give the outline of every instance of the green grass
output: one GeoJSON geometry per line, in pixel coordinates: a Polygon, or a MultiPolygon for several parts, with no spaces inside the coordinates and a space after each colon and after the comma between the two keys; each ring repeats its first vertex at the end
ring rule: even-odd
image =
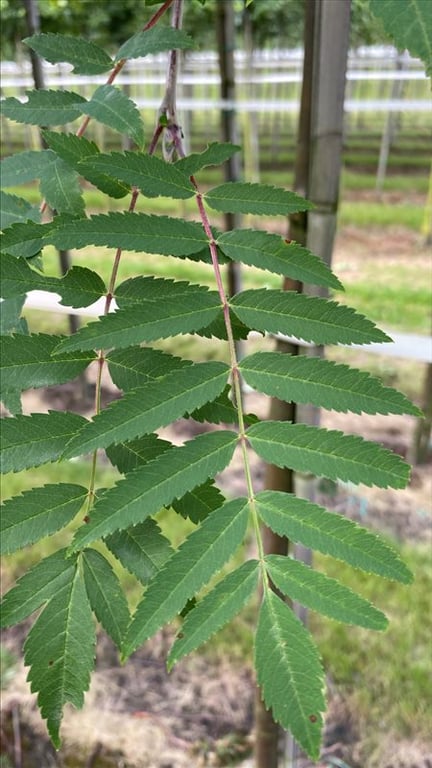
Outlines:
{"type": "Polygon", "coordinates": [[[396,330],[408,330],[420,334],[429,335],[431,328],[431,291],[427,285],[420,287],[411,287],[409,280],[403,285],[397,285],[390,279],[389,283],[381,284],[372,280],[357,281],[349,284],[345,282],[346,291],[337,295],[338,301],[352,305],[359,311],[380,325],[385,325],[396,330]]]}
{"type": "Polygon", "coordinates": [[[337,578],[372,601],[385,612],[391,622],[387,631],[374,633],[353,627],[348,627],[311,614],[311,627],[315,634],[326,666],[334,683],[352,702],[361,722],[363,735],[379,744],[380,733],[395,730],[402,737],[427,737],[432,731],[432,712],[430,708],[430,617],[428,602],[432,587],[432,563],[427,546],[404,546],[402,555],[416,577],[413,584],[407,587],[364,575],[328,558],[317,557],[315,562],[319,569],[324,565],[326,574],[337,578]]]}
{"type": "Polygon", "coordinates": [[[383,228],[402,227],[419,232],[421,228],[424,215],[423,206],[406,203],[387,204],[378,202],[374,203],[370,202],[345,202],[342,200],[340,207],[338,220],[339,226],[357,226],[367,230],[372,227],[383,228]]]}

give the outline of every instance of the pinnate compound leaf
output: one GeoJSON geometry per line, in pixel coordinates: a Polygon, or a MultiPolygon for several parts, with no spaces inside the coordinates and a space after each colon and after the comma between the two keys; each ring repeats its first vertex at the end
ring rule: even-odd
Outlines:
{"type": "Polygon", "coordinates": [[[237,436],[234,432],[220,431],[201,435],[179,447],[174,447],[143,466],[130,473],[114,487],[108,490],[94,506],[88,524],[78,530],[73,543],[73,549],[79,549],[97,539],[102,538],[118,530],[122,530],[143,521],[195,487],[224,469],[230,461],[237,441],[237,436]]]}
{"type": "Polygon", "coordinates": [[[316,475],[371,486],[402,488],[407,485],[410,467],[397,455],[377,444],[355,435],[346,435],[339,431],[313,427],[302,424],[293,424],[285,422],[267,421],[253,425],[248,429],[247,436],[254,450],[266,461],[281,467],[288,467],[296,471],[310,472],[316,475]]]}
{"type": "Polygon", "coordinates": [[[2,473],[15,472],[57,460],[61,455],[67,442],[85,424],[85,419],[77,414],[65,412],[49,411],[51,412],[25,416],[21,415],[3,420],[0,437],[1,453],[1,461],[0,468],[2,473]]]}
{"type": "Polygon", "coordinates": [[[118,531],[105,538],[105,544],[122,565],[142,583],[147,584],[163,566],[173,552],[169,541],[162,533],[158,525],[153,519],[150,518],[123,531],[118,531]]]}
{"type": "Polygon", "coordinates": [[[33,206],[23,198],[0,191],[0,229],[4,229],[18,222],[25,222],[31,220],[36,222],[40,222],[40,212],[37,206],[33,206]]]}
{"type": "Polygon", "coordinates": [[[218,313],[220,305],[220,298],[216,292],[211,292],[204,288],[196,287],[194,291],[170,299],[169,303],[146,302],[140,307],[124,309],[103,317],[99,321],[90,323],[75,334],[62,342],[57,349],[61,354],[65,351],[108,348],[120,348],[186,333],[192,333],[207,325],[218,313]]]}
{"type": "Polygon", "coordinates": [[[208,191],[205,195],[205,200],[211,208],[221,212],[239,213],[274,216],[309,210],[313,208],[312,204],[294,193],[284,189],[258,183],[228,182],[208,191]]]}
{"type": "Polygon", "coordinates": [[[219,165],[231,158],[236,152],[240,151],[241,147],[230,143],[211,142],[203,152],[199,153],[192,153],[180,159],[176,162],[175,167],[190,176],[205,167],[215,165],[219,165]]]}
{"type": "Polygon", "coordinates": [[[128,212],[113,212],[108,214],[99,214],[86,219],[73,220],[63,223],[62,229],[56,229],[49,237],[49,242],[61,249],[73,248],[78,249],[91,245],[111,247],[140,252],[186,256],[202,249],[208,240],[202,228],[198,223],[185,221],[171,217],[128,212]]]}
{"type": "Polygon", "coordinates": [[[68,458],[126,440],[131,440],[141,435],[147,434],[170,423],[215,398],[225,386],[230,368],[222,362],[211,361],[206,363],[197,363],[176,371],[125,394],[122,399],[114,402],[87,424],[79,434],[67,446],[63,457],[68,458]]]}
{"type": "Polygon", "coordinates": [[[371,0],[370,6],[372,11],[385,24],[385,30],[394,40],[398,48],[403,49],[407,48],[411,55],[422,59],[425,65],[427,74],[432,78],[432,17],[429,0],[407,0],[403,3],[398,0],[371,0]]]}
{"type": "Polygon", "coordinates": [[[388,342],[392,340],[372,322],[351,308],[323,298],[307,296],[291,291],[256,289],[243,291],[235,296],[230,303],[233,310],[240,320],[250,327],[262,332],[279,333],[295,336],[306,341],[312,341],[318,344],[368,344],[374,342],[388,342]]]}
{"type": "Polygon", "coordinates": [[[407,413],[421,417],[421,411],[408,400],[402,393],[382,385],[381,381],[365,372],[324,359],[273,352],[259,352],[242,359],[239,367],[247,384],[265,394],[289,402],[311,403],[318,406],[344,412],[364,413],[401,414],[407,413]]]}
{"type": "Polygon", "coordinates": [[[343,623],[352,624],[375,630],[383,630],[389,625],[385,615],[366,600],[334,579],[330,578],[299,561],[286,556],[268,555],[265,559],[268,572],[272,581],[281,592],[292,599],[311,609],[343,623]]]}
{"type": "Polygon", "coordinates": [[[57,158],[55,162],[48,165],[46,169],[41,172],[40,179],[40,187],[41,193],[51,208],[59,213],[73,214],[79,216],[84,216],[85,206],[81,188],[79,182],[78,174],[65,163],[61,158],[57,158]]]}
{"type": "Polygon", "coordinates": [[[24,647],[24,656],[25,664],[31,667],[28,676],[32,692],[38,692],[38,704],[43,718],[47,720],[48,731],[55,746],[60,747],[59,731],[62,718],[62,711],[65,704],[70,703],[79,708],[83,707],[84,692],[88,689],[95,656],[95,625],[86,592],[81,567],[76,567],[70,581],[54,595],[34,624],[27,637],[24,647]]]}
{"type": "Polygon", "coordinates": [[[172,508],[184,518],[189,518],[193,523],[197,524],[203,521],[212,511],[221,507],[225,500],[219,489],[210,482],[208,482],[186,493],[181,499],[172,501],[172,508]]]}
{"type": "Polygon", "coordinates": [[[25,619],[68,584],[73,575],[76,565],[76,557],[66,557],[66,549],[61,549],[42,560],[22,576],[12,588],[7,592],[2,601],[1,610],[1,626],[6,627],[20,622],[25,619]]]}
{"type": "Polygon", "coordinates": [[[137,33],[128,40],[120,47],[115,60],[117,62],[123,59],[130,59],[144,57],[148,55],[170,50],[175,49],[190,49],[195,47],[193,40],[182,30],[164,26],[160,27],[154,26],[147,30],[137,33]]]}
{"type": "Polygon", "coordinates": [[[128,605],[118,578],[110,564],[102,554],[93,549],[86,549],[83,554],[83,565],[85,585],[90,604],[99,622],[118,648],[120,648],[123,639],[130,619],[128,605]]]}
{"type": "Polygon", "coordinates": [[[138,147],[142,147],[144,139],[144,134],[142,121],[140,113],[134,102],[127,97],[125,93],[118,88],[110,84],[106,84],[98,87],[90,100],[80,105],[81,112],[95,119],[116,131],[131,137],[138,147]]]}
{"type": "Polygon", "coordinates": [[[318,652],[309,633],[293,612],[290,607],[274,594],[271,590],[267,590],[260,612],[255,640],[255,663],[257,678],[266,707],[272,709],[273,719],[291,732],[299,744],[311,759],[318,759],[320,751],[321,732],[323,721],[321,713],[325,710],[324,687],[324,675],[318,652]]]}
{"type": "Polygon", "coordinates": [[[74,74],[89,75],[99,74],[108,71],[113,66],[113,62],[106,52],[94,43],[83,38],[66,35],[49,33],[41,33],[23,39],[23,42],[45,59],[51,63],[68,62],[74,66],[74,74]]]}
{"type": "Polygon", "coordinates": [[[0,550],[1,554],[9,554],[56,532],[69,523],[79,511],[87,495],[87,489],[77,485],[60,483],[36,487],[21,494],[6,500],[2,506],[0,550]]]}
{"type": "Polygon", "coordinates": [[[99,155],[99,149],[93,141],[90,141],[83,136],[79,137],[74,134],[66,134],[47,130],[42,132],[45,141],[61,159],[100,190],[111,197],[116,198],[122,198],[131,191],[128,185],[117,181],[108,175],[96,172],[86,171],[81,161],[99,155]]]}
{"type": "Polygon", "coordinates": [[[249,560],[222,580],[206,595],[202,599],[193,610],[188,613],[180,631],[171,649],[168,659],[168,669],[172,668],[181,658],[190,653],[204,643],[234,617],[238,614],[256,590],[258,579],[258,560],[249,560]]]}
{"type": "Polygon", "coordinates": [[[344,289],[338,279],[324,262],[310,251],[294,241],[288,241],[279,235],[251,229],[245,230],[237,229],[222,234],[218,238],[218,245],[227,256],[234,261],[237,261],[304,282],[325,286],[335,289],[344,289]]]}
{"type": "Polygon", "coordinates": [[[374,573],[387,579],[408,583],[412,581],[412,575],[395,550],[376,535],[351,520],[326,510],[318,505],[290,494],[276,491],[265,491],[257,494],[256,501],[258,512],[263,522],[276,533],[311,548],[336,558],[368,573],[374,573]]]}
{"type": "Polygon", "coordinates": [[[41,174],[47,170],[47,166],[55,162],[56,158],[55,153],[50,150],[30,150],[28,151],[20,152],[4,158],[1,163],[1,183],[4,188],[20,185],[39,178],[41,174]]]}
{"type": "Polygon", "coordinates": [[[1,107],[2,115],[19,123],[43,126],[50,125],[62,125],[72,122],[82,114],[82,107],[87,100],[78,94],[64,90],[35,90],[25,92],[28,98],[27,102],[20,102],[16,97],[9,97],[3,100],[1,107]]]}
{"type": "Polygon", "coordinates": [[[212,512],[196,530],[192,532],[152,581],[134,615],[126,637],[124,648],[124,657],[130,655],[137,647],[178,614],[186,604],[187,600],[197,593],[209,580],[214,574],[218,572],[240,545],[246,533],[248,514],[248,500],[239,498],[227,502],[220,508],[212,512]]]}
{"type": "Polygon", "coordinates": [[[142,386],[148,382],[158,379],[173,371],[178,370],[192,364],[192,361],[186,360],[152,348],[142,348],[132,347],[111,352],[106,357],[111,377],[115,385],[120,389],[127,391],[142,386]]]}
{"type": "Polygon", "coordinates": [[[79,164],[84,176],[95,172],[103,173],[127,184],[137,187],[147,197],[163,196],[178,199],[186,199],[191,197],[195,194],[195,190],[187,175],[181,172],[176,165],[172,165],[153,155],[125,151],[124,153],[114,152],[107,154],[100,154],[86,159],[79,164]]]}

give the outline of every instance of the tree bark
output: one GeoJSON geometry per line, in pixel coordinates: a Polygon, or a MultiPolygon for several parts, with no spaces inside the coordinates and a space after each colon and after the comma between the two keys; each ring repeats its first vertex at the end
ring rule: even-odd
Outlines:
{"type": "MultiPolygon", "coordinates": [[[[40,33],[40,18],[37,0],[23,0],[26,16],[26,23],[28,34],[30,36],[40,33]]],[[[29,49],[34,83],[36,89],[44,89],[45,85],[44,76],[41,59],[33,49],[29,49]]],[[[70,269],[71,261],[69,251],[58,251],[61,274],[65,274],[70,269]]],[[[79,327],[79,321],[76,315],[68,315],[69,330],[71,334],[75,333],[79,327]]],[[[42,148],[46,148],[46,143],[40,133],[40,139],[42,148]]]]}
{"type": "MultiPolygon", "coordinates": [[[[221,112],[221,141],[238,144],[238,122],[234,104],[236,96],[235,79],[235,62],[234,58],[235,42],[234,8],[232,0],[226,0],[222,2],[218,2],[216,6],[216,25],[219,59],[219,65],[221,84],[221,98],[230,102],[233,106],[223,108],[221,112]]],[[[224,165],[224,174],[226,182],[239,181],[241,177],[240,153],[235,153],[224,165]]],[[[241,281],[240,266],[234,262],[230,262],[227,269],[228,281],[228,295],[233,296],[241,290],[241,281]]],[[[225,230],[232,230],[240,227],[241,221],[239,214],[224,213],[225,230]]]]}
{"type": "MultiPolygon", "coordinates": [[[[311,199],[316,207],[313,212],[296,214],[290,217],[289,233],[291,238],[308,247],[330,264],[334,239],[341,163],[344,89],[348,46],[350,1],[346,0],[336,3],[331,0],[305,0],[305,53],[295,172],[294,188],[296,192],[311,199]]],[[[263,704],[257,696],[256,705],[256,735],[255,758],[256,768],[275,768],[279,765],[278,746],[280,739],[280,729],[271,717],[271,712],[263,712],[263,704]]],[[[317,424],[319,420],[318,409],[299,407],[272,399],[268,417],[297,421],[301,412],[302,422],[317,424]]],[[[295,491],[294,472],[270,466],[267,470],[265,488],[291,492],[295,491]]],[[[289,542],[266,529],[264,538],[266,553],[288,553],[289,542]]],[[[284,290],[296,290],[318,295],[322,292],[285,279],[284,290]]],[[[298,346],[278,342],[277,350],[298,355],[298,346]]],[[[292,766],[297,756],[295,744],[292,740],[289,747],[292,766]]],[[[303,552],[303,559],[311,560],[309,552],[303,552]]]]}
{"type": "MultiPolygon", "coordinates": [[[[313,42],[315,18],[315,0],[305,0],[304,53],[303,74],[296,155],[294,173],[294,192],[307,197],[309,189],[310,140],[313,57],[313,42]]],[[[280,755],[280,745],[282,741],[282,731],[279,725],[274,721],[271,710],[266,710],[258,690],[255,705],[255,768],[278,768],[280,755]]],[[[295,488],[294,471],[269,464],[266,469],[265,484],[266,489],[294,492],[295,488]]],[[[293,422],[297,421],[297,408],[295,403],[287,403],[272,397],[270,402],[269,419],[285,420],[293,422]]],[[[262,530],[265,554],[287,554],[289,550],[288,539],[279,536],[265,526],[262,530]]],[[[307,229],[307,212],[292,214],[289,218],[289,237],[302,245],[306,245],[307,229]]],[[[277,351],[297,356],[299,350],[299,346],[279,340],[275,343],[277,351]]],[[[302,283],[285,278],[283,284],[283,290],[302,291],[302,283]]]]}

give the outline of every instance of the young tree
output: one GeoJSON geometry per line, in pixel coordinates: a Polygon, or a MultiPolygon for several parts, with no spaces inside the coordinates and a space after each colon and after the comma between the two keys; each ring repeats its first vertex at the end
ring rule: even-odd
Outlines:
{"type": "Polygon", "coordinates": [[[310,210],[310,203],[295,193],[268,185],[231,182],[201,192],[199,178],[202,167],[225,162],[239,147],[219,142],[186,157],[175,108],[177,52],[194,44],[180,28],[182,0],[164,0],[143,29],[122,45],[113,60],[104,50],[84,39],[52,34],[31,36],[25,43],[52,62],[69,60],[77,74],[110,73],[89,101],[72,91],[33,91],[24,104],[12,97],[3,101],[3,116],[18,122],[59,127],[84,117],[76,135],[44,130],[48,149],[17,154],[3,161],[4,187],[43,176],[45,201],[58,214],[41,223],[38,209],[12,194],[3,193],[3,207],[11,223],[2,234],[2,290],[9,321],[2,343],[2,397],[14,416],[3,421],[1,472],[17,471],[90,453],[88,486],[61,482],[37,487],[6,501],[2,509],[2,553],[14,552],[73,523],[69,546],[40,561],[19,580],[3,599],[2,623],[8,627],[39,611],[23,646],[29,679],[54,744],[59,745],[64,704],[82,705],[94,664],[96,619],[113,639],[124,660],[161,627],[179,617],[193,596],[198,599],[179,628],[168,658],[169,667],[202,644],[248,602],[260,586],[262,599],[256,626],[254,663],[263,698],[278,722],[292,734],[311,757],[318,759],[324,707],[324,676],[315,642],[282,598],[270,588],[338,620],[380,630],[388,624],[384,614],[358,594],[287,556],[265,555],[260,521],[278,533],[376,575],[407,583],[413,578],[395,551],[371,532],[310,502],[279,490],[256,493],[249,455],[254,450],[264,461],[331,478],[399,488],[407,484],[409,469],[400,458],[380,446],[337,431],[279,421],[262,421],[243,411],[240,377],[255,389],[289,402],[303,400],[330,408],[377,413],[419,413],[406,398],[365,373],[326,361],[262,351],[237,360],[234,341],[250,331],[290,334],[319,344],[388,341],[388,336],[355,310],[320,297],[265,289],[245,290],[227,299],[221,266],[233,259],[303,282],[332,287],[341,285],[329,267],[308,249],[262,230],[235,230],[220,234],[210,221],[211,211],[276,216],[310,210]],[[67,305],[86,306],[104,295],[105,314],[69,337],[21,332],[19,296],[34,288],[57,292],[67,305]],[[167,87],[146,153],[144,128],[137,107],[113,82],[127,59],[169,50],[167,87]],[[60,411],[24,416],[18,411],[21,390],[71,380],[93,361],[99,370],[93,420],[60,411]],[[212,263],[215,287],[141,275],[118,283],[119,263],[131,251],[212,263]],[[39,255],[47,245],[78,249],[91,245],[114,249],[109,285],[92,269],[75,266],[62,278],[47,277],[40,269],[39,255]],[[225,340],[229,362],[189,360],[161,352],[153,342],[190,333],[225,340]],[[196,200],[197,221],[135,212],[138,196],[196,200]],[[137,151],[103,153],[83,135],[91,118],[131,137],[137,151]],[[78,179],[85,178],[110,198],[130,198],[125,213],[87,215],[78,179]],[[225,499],[212,480],[228,466],[236,448],[241,456],[248,493],[243,497],[225,499]],[[155,431],[182,416],[216,426],[179,446],[160,439],[155,431]],[[193,521],[195,529],[176,550],[158,526],[158,513],[164,506],[193,521]],[[144,593],[133,617],[107,551],[143,585],[144,593]],[[244,541],[249,523],[256,542],[256,557],[220,573],[244,541]],[[122,477],[112,489],[98,485],[99,451],[103,451],[122,477]],[[124,397],[102,410],[100,401],[101,380],[105,366],[124,397]],[[158,23],[172,6],[172,27],[158,23]],[[155,154],[161,139],[165,159],[155,154]],[[109,313],[114,297],[119,310],[109,313]]]}

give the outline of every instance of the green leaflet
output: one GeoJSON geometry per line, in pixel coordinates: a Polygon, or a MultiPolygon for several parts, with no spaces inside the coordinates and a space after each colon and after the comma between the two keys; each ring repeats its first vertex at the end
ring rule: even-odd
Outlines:
{"type": "Polygon", "coordinates": [[[41,561],[23,575],[11,589],[7,592],[2,601],[1,610],[1,626],[6,627],[18,623],[29,616],[48,600],[62,590],[70,581],[76,566],[76,557],[66,557],[66,549],[61,549],[41,561]]]}
{"type": "Polygon", "coordinates": [[[123,44],[120,48],[116,56],[115,61],[117,62],[123,59],[129,59],[142,57],[173,49],[189,49],[195,47],[193,40],[182,30],[164,26],[160,27],[154,26],[147,30],[137,33],[123,44]]]}
{"type": "Polygon", "coordinates": [[[127,475],[126,479],[107,491],[95,505],[91,513],[89,522],[77,531],[73,544],[73,549],[79,549],[95,540],[106,536],[118,529],[122,530],[144,520],[206,480],[221,471],[230,462],[237,440],[237,434],[227,431],[218,432],[200,435],[179,447],[175,447],[127,475]]]}
{"type": "Polygon", "coordinates": [[[158,379],[173,371],[178,370],[192,364],[192,361],[182,359],[156,349],[132,347],[111,352],[106,356],[111,377],[117,387],[125,391],[142,386],[150,381],[158,379]]]}
{"type": "Polygon", "coordinates": [[[25,259],[3,253],[0,260],[0,274],[2,285],[2,294],[4,298],[20,295],[31,290],[43,290],[60,294],[62,298],[60,303],[66,306],[77,307],[89,306],[106,293],[105,285],[98,274],[85,267],[75,266],[70,269],[65,276],[61,278],[49,277],[31,268],[25,259]]]}
{"type": "Polygon", "coordinates": [[[36,222],[40,222],[40,212],[38,208],[30,204],[23,198],[0,191],[0,229],[4,229],[17,222],[25,222],[31,220],[36,222]]]}
{"type": "Polygon", "coordinates": [[[351,308],[323,298],[310,297],[290,291],[257,289],[244,291],[233,298],[230,303],[233,310],[240,320],[250,327],[263,332],[288,334],[318,344],[368,344],[374,342],[387,342],[392,340],[369,320],[351,308]]]}
{"type": "Polygon", "coordinates": [[[57,348],[58,352],[92,349],[129,347],[142,342],[165,338],[183,333],[194,332],[205,326],[217,315],[221,300],[216,292],[211,292],[206,289],[196,291],[174,297],[167,303],[146,302],[141,307],[124,309],[103,317],[99,321],[90,323],[72,336],[64,340],[57,348]]]}
{"type": "Polygon", "coordinates": [[[159,527],[153,519],[149,518],[143,522],[133,526],[123,531],[118,531],[105,538],[105,544],[122,565],[142,583],[147,584],[162,567],[173,552],[169,541],[161,532],[159,527]]]}
{"type": "Polygon", "coordinates": [[[229,397],[231,386],[227,386],[220,395],[211,402],[193,411],[190,415],[194,420],[201,422],[207,422],[215,424],[219,423],[232,424],[236,424],[238,420],[238,415],[237,411],[229,397]]]}
{"type": "Polygon", "coordinates": [[[335,580],[320,573],[301,562],[286,556],[268,555],[265,559],[270,578],[281,592],[305,606],[341,622],[360,626],[370,629],[383,630],[389,625],[385,615],[369,602],[335,580]]]}
{"type": "Polygon", "coordinates": [[[402,50],[407,48],[412,56],[421,58],[425,65],[427,74],[432,77],[432,17],[429,0],[406,0],[403,4],[397,0],[371,0],[370,6],[373,13],[384,22],[386,32],[393,38],[398,48],[402,50]]]}
{"type": "MultiPolygon", "coordinates": [[[[26,320],[20,316],[23,308],[25,300],[25,295],[17,295],[8,299],[4,299],[1,305],[0,320],[0,335],[5,336],[13,334],[28,334],[28,329],[26,320]]],[[[6,339],[2,339],[2,346],[6,339]]],[[[2,347],[2,356],[3,354],[3,345],[2,347]]],[[[0,379],[0,386],[2,383],[0,379]]]]}
{"type": "Polygon", "coordinates": [[[203,484],[188,492],[181,498],[172,502],[172,508],[184,518],[189,518],[193,523],[197,524],[203,521],[212,511],[221,507],[225,500],[219,489],[210,482],[203,484]]]}
{"type": "Polygon", "coordinates": [[[61,213],[84,216],[85,206],[81,188],[79,183],[78,174],[65,163],[61,158],[57,158],[55,162],[48,165],[45,170],[41,171],[40,180],[40,187],[41,193],[51,208],[61,214],[61,213]]]}
{"type": "Polygon", "coordinates": [[[247,435],[253,449],[267,462],[304,472],[310,472],[316,475],[370,486],[404,488],[409,480],[409,467],[400,457],[377,444],[365,440],[358,436],[346,435],[339,431],[283,422],[268,421],[250,426],[247,435]]]}
{"type": "Polygon", "coordinates": [[[124,213],[114,212],[107,214],[99,214],[86,219],[65,221],[61,229],[57,229],[47,236],[47,241],[62,249],[74,248],[78,249],[91,245],[104,246],[142,252],[186,256],[202,249],[207,243],[207,238],[202,228],[198,223],[185,221],[166,216],[160,216],[128,212],[124,213]]]}
{"type": "Polygon", "coordinates": [[[212,400],[223,390],[228,377],[229,367],[222,362],[213,361],[206,363],[197,363],[175,371],[125,394],[121,400],[116,401],[85,425],[82,430],[67,446],[62,458],[69,458],[122,441],[133,439],[167,425],[176,419],[212,400]]]}
{"type": "Polygon", "coordinates": [[[61,455],[67,442],[82,426],[85,422],[85,418],[73,413],[51,411],[45,414],[35,414],[28,416],[19,415],[13,418],[4,419],[0,435],[1,455],[1,473],[15,472],[57,460],[61,455]]]}
{"type": "Polygon", "coordinates": [[[180,281],[164,278],[158,278],[151,276],[139,276],[125,281],[116,289],[115,296],[118,304],[120,308],[136,305],[141,305],[144,301],[163,302],[167,302],[180,295],[186,294],[192,296],[194,291],[203,292],[207,292],[208,288],[184,281],[180,281]]]}
{"type": "Polygon", "coordinates": [[[24,223],[19,222],[9,227],[0,235],[1,247],[2,251],[1,258],[7,255],[25,259],[29,259],[38,255],[44,245],[42,238],[46,231],[44,225],[39,224],[28,221],[24,223]]]}
{"type": "Polygon", "coordinates": [[[112,85],[106,84],[98,87],[93,94],[91,100],[80,105],[81,112],[99,121],[114,130],[131,137],[138,147],[142,147],[144,139],[144,134],[142,121],[140,113],[134,102],[129,99],[124,92],[112,85]]]}
{"type": "Polygon", "coordinates": [[[12,155],[4,158],[1,163],[1,181],[2,187],[6,187],[16,186],[40,178],[41,173],[46,172],[48,165],[56,161],[56,154],[50,150],[29,150],[12,155]]]}
{"type": "Polygon", "coordinates": [[[162,440],[152,433],[135,440],[117,444],[108,447],[106,451],[107,455],[111,462],[121,473],[125,474],[150,461],[170,449],[173,446],[168,441],[162,440]]]}
{"type": "Polygon", "coordinates": [[[2,506],[0,552],[4,554],[9,554],[54,533],[64,527],[77,515],[87,496],[87,489],[77,485],[59,483],[34,488],[5,501],[2,506]]]}
{"type": "Polygon", "coordinates": [[[60,747],[59,731],[62,718],[63,706],[68,702],[79,708],[83,707],[84,693],[88,688],[95,655],[95,627],[84,584],[81,568],[76,567],[70,581],[54,595],[29,632],[24,647],[25,664],[31,667],[28,676],[32,692],[38,692],[38,704],[43,718],[47,720],[48,731],[55,746],[60,747]]]}
{"type": "Polygon", "coordinates": [[[258,494],[256,498],[257,509],[261,518],[272,530],[280,535],[343,561],[368,573],[374,573],[388,579],[408,583],[412,581],[412,575],[395,550],[379,537],[352,521],[335,513],[330,512],[313,503],[290,494],[276,491],[265,491],[258,494]]]}
{"type": "Polygon", "coordinates": [[[126,151],[125,153],[113,152],[104,155],[100,154],[86,159],[79,163],[79,167],[85,176],[94,172],[101,172],[140,189],[146,197],[155,197],[160,196],[171,197],[175,199],[186,199],[192,197],[195,193],[195,189],[186,174],[180,172],[178,168],[153,155],[148,155],[126,151]]]}
{"type": "Polygon", "coordinates": [[[203,152],[199,153],[192,153],[180,159],[175,163],[175,167],[190,176],[205,167],[213,165],[219,165],[231,158],[237,152],[241,150],[240,146],[229,143],[211,142],[203,152]]]}
{"type": "Polygon", "coordinates": [[[29,221],[25,223],[16,223],[6,229],[0,236],[1,245],[2,251],[10,255],[26,258],[29,258],[39,253],[45,244],[45,238],[55,225],[54,221],[47,224],[40,224],[29,221]]]}
{"type": "Polygon", "coordinates": [[[324,676],[318,652],[309,633],[287,605],[267,588],[260,612],[255,641],[255,663],[257,678],[266,706],[271,709],[274,719],[291,732],[300,745],[311,759],[317,760],[319,756],[322,724],[322,713],[325,708],[324,691],[324,676]]]}
{"type": "Polygon", "coordinates": [[[23,103],[14,97],[4,99],[1,106],[2,115],[20,123],[43,126],[50,125],[63,125],[77,119],[82,113],[82,106],[86,103],[86,99],[75,93],[64,90],[35,90],[33,91],[26,91],[27,101],[23,103]]]}
{"type": "Polygon", "coordinates": [[[178,661],[204,643],[235,616],[240,612],[257,588],[259,565],[258,560],[249,560],[220,581],[187,615],[172,647],[168,659],[168,669],[172,668],[178,661]]]}
{"type": "Polygon", "coordinates": [[[324,262],[307,249],[293,241],[288,241],[278,235],[251,229],[236,229],[224,233],[218,237],[218,245],[230,259],[254,266],[304,282],[326,286],[336,289],[344,289],[338,279],[324,262]]]}
{"type": "Polygon", "coordinates": [[[257,183],[228,182],[210,190],[205,195],[205,199],[209,206],[218,211],[225,212],[264,215],[281,215],[285,216],[291,213],[313,209],[312,204],[294,193],[284,189],[257,183]]]}
{"type": "Polygon", "coordinates": [[[71,167],[103,192],[114,198],[122,198],[131,191],[128,185],[119,182],[113,179],[108,175],[102,173],[87,171],[82,167],[81,161],[99,154],[99,149],[93,141],[90,141],[83,136],[79,137],[73,134],[67,134],[46,130],[42,132],[44,139],[51,149],[71,167]]]}
{"type": "MultiPolygon", "coordinates": [[[[156,435],[150,434],[135,440],[108,447],[106,452],[112,464],[117,467],[119,471],[125,474],[145,464],[174,447],[167,441],[159,439],[156,435]]],[[[171,506],[177,513],[197,524],[203,520],[212,510],[221,506],[224,500],[223,494],[211,483],[207,482],[186,493],[180,498],[172,501],[171,506]]]]}
{"type": "Polygon", "coordinates": [[[303,356],[292,356],[285,353],[269,352],[259,352],[242,359],[239,368],[247,383],[259,391],[282,400],[307,403],[342,412],[351,411],[355,413],[407,413],[421,417],[421,411],[415,406],[401,393],[396,390],[383,386],[380,380],[362,371],[324,359],[303,356]]]}
{"type": "Polygon", "coordinates": [[[67,62],[73,64],[75,74],[90,75],[103,73],[111,69],[113,62],[106,52],[94,43],[83,38],[66,35],[47,33],[41,33],[26,38],[22,41],[41,56],[51,63],[67,62]]]}
{"type": "Polygon", "coordinates": [[[82,556],[85,585],[90,604],[99,622],[119,649],[128,625],[130,616],[127,602],[120,583],[110,564],[102,554],[93,549],[86,549],[82,556]]]}
{"type": "Polygon", "coordinates": [[[248,500],[239,498],[227,502],[220,508],[212,512],[171,557],[166,566],[153,579],[135,613],[125,641],[123,654],[126,658],[142,643],[180,612],[189,598],[196,594],[227,561],[242,542],[246,532],[248,516],[248,500]]]}

